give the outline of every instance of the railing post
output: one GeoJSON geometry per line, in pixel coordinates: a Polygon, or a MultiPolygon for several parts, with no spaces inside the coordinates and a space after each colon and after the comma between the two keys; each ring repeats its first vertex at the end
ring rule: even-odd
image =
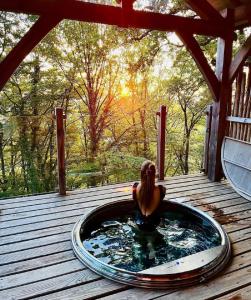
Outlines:
{"type": "Polygon", "coordinates": [[[165,166],[165,137],[166,123],[166,119],[167,111],[166,106],[162,105],[161,106],[159,112],[157,112],[158,117],[159,116],[158,128],[158,132],[157,151],[157,161],[158,175],[158,179],[160,180],[164,180],[165,166]]]}
{"type": "Polygon", "coordinates": [[[64,123],[65,116],[63,112],[63,108],[56,108],[55,111],[56,122],[57,136],[57,160],[58,172],[58,176],[59,194],[62,195],[66,195],[66,185],[65,158],[65,149],[64,142],[65,140],[64,123]]]}
{"type": "Polygon", "coordinates": [[[203,161],[204,170],[205,174],[208,174],[208,165],[209,149],[209,145],[211,129],[212,115],[212,111],[213,107],[212,105],[208,105],[206,111],[206,131],[205,136],[204,153],[204,163],[203,161]]]}

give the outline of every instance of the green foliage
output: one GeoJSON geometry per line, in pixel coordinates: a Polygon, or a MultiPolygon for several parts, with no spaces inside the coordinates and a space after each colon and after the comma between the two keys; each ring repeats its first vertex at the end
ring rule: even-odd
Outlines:
{"type": "MultiPolygon", "coordinates": [[[[56,106],[63,107],[67,116],[65,124],[66,140],[67,188],[72,189],[138,179],[140,167],[145,158],[156,161],[156,144],[157,126],[156,113],[161,105],[168,105],[166,153],[166,175],[185,174],[198,171],[201,165],[204,137],[204,108],[211,101],[208,90],[195,64],[183,47],[174,43],[171,35],[162,32],[131,29],[119,29],[115,27],[67,21],[62,21],[23,62],[0,94],[0,180],[1,184],[0,197],[54,191],[57,185],[56,159],[55,120],[51,117],[56,106]]],[[[6,55],[13,45],[31,25],[36,20],[29,16],[14,17],[14,15],[1,13],[0,18],[0,60],[6,55]]],[[[186,15],[192,15],[182,1],[162,1],[148,1],[160,10],[176,14],[181,12],[186,15]]],[[[216,41],[196,37],[213,66],[215,57],[216,41]]]]}

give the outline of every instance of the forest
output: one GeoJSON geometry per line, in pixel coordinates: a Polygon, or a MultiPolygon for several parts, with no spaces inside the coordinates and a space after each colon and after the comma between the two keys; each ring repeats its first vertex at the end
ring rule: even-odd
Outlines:
{"type": "MultiPolygon", "coordinates": [[[[156,161],[157,122],[156,113],[161,105],[166,105],[168,110],[167,118],[165,176],[169,176],[199,172],[202,168],[205,127],[205,108],[213,101],[209,90],[192,58],[175,34],[148,30],[123,29],[109,26],[64,20],[28,55],[0,93],[0,197],[50,192],[57,190],[57,174],[55,121],[53,114],[56,107],[62,107],[65,113],[67,190],[138,179],[140,164],[146,159],[156,161]]],[[[2,60],[36,20],[35,16],[0,12],[0,60],[2,60]]],[[[212,66],[215,67],[217,39],[195,36],[212,66]]],[[[175,5],[164,8],[174,13],[193,14],[178,1],[174,1],[175,5]]]]}

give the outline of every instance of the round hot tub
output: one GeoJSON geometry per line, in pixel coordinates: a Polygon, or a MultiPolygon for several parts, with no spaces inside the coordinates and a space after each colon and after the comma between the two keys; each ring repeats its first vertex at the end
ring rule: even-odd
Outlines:
{"type": "Polygon", "coordinates": [[[160,224],[154,232],[139,231],[133,220],[136,214],[134,201],[126,200],[109,203],[97,208],[81,218],[75,225],[72,232],[72,242],[74,251],[78,258],[89,268],[99,274],[116,281],[131,285],[152,288],[169,288],[185,286],[201,282],[207,280],[223,269],[229,260],[231,252],[231,248],[229,238],[221,226],[207,214],[193,207],[173,201],[163,201],[163,207],[160,224]]]}

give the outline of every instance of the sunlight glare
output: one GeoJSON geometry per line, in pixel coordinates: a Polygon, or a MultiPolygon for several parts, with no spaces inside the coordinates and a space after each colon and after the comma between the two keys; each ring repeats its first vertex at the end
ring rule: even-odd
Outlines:
{"type": "Polygon", "coordinates": [[[130,89],[128,87],[124,86],[122,87],[121,88],[121,97],[128,97],[130,94],[130,89]]]}

